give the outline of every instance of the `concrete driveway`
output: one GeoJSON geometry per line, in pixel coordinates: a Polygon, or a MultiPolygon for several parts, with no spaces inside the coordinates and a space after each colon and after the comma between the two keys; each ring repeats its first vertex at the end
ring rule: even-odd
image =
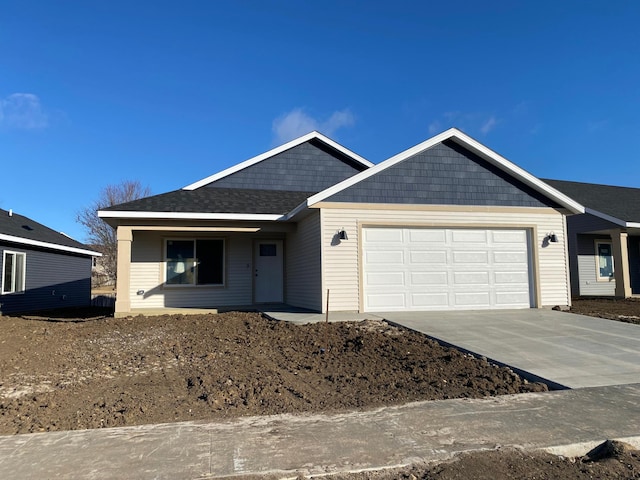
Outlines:
{"type": "Polygon", "coordinates": [[[575,388],[640,383],[640,326],[614,321],[556,311],[538,309],[518,310],[466,311],[456,312],[392,312],[375,314],[391,322],[422,332],[433,338],[510,366],[518,371],[525,372],[549,381],[561,387],[575,388]]]}

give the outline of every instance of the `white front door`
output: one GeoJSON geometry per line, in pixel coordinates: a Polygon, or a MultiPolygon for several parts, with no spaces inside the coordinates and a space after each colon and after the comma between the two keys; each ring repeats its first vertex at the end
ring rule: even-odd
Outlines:
{"type": "Polygon", "coordinates": [[[254,303],[278,303],[283,302],[283,240],[262,240],[255,242],[254,247],[255,266],[254,271],[254,303]]]}

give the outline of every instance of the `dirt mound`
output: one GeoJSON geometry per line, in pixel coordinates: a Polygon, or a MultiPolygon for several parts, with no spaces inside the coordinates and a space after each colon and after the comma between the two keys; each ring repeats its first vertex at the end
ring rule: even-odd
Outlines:
{"type": "Polygon", "coordinates": [[[527,382],[507,368],[498,367],[450,348],[445,348],[419,334],[378,321],[309,324],[301,326],[265,319],[258,314],[233,312],[217,315],[170,316],[96,319],[92,320],[0,317],[0,433],[7,434],[43,431],[108,427],[199,419],[215,419],[241,416],[304,412],[328,412],[371,408],[413,401],[485,396],[546,390],[546,385],[527,382]]]}
{"type": "MultiPolygon", "coordinates": [[[[326,480],[455,480],[465,479],[486,480],[529,480],[552,479],[607,479],[640,479],[640,452],[631,448],[614,447],[618,452],[595,460],[584,461],[587,457],[574,459],[541,452],[530,452],[513,449],[502,449],[491,451],[467,453],[456,456],[450,461],[434,465],[423,464],[383,471],[335,475],[322,478],[326,480]]],[[[619,443],[608,441],[609,445],[619,443]]]]}

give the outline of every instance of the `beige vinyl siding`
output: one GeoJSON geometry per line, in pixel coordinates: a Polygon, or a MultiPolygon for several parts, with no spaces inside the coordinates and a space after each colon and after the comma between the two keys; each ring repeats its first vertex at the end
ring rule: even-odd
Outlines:
{"type": "Polygon", "coordinates": [[[323,272],[323,306],[326,299],[326,290],[330,289],[330,311],[356,311],[360,309],[360,293],[359,238],[360,228],[367,225],[410,226],[471,226],[532,228],[535,234],[534,271],[537,275],[541,306],[570,305],[568,268],[566,258],[566,229],[563,213],[547,208],[488,208],[468,209],[452,207],[450,211],[442,207],[427,209],[376,208],[370,204],[365,208],[321,208],[323,272]],[[336,232],[344,227],[350,239],[337,243],[334,238],[336,232]],[[558,236],[558,243],[549,243],[544,241],[546,234],[553,232],[558,236]]]}
{"type": "Polygon", "coordinates": [[[298,223],[296,231],[288,233],[286,248],[286,285],[285,289],[286,303],[290,305],[320,311],[322,310],[321,282],[321,261],[320,246],[321,242],[320,229],[320,212],[316,210],[298,223]]]}
{"type": "MultiPolygon", "coordinates": [[[[172,235],[168,232],[134,232],[132,247],[130,287],[131,309],[172,307],[181,308],[191,307],[212,308],[221,306],[248,305],[252,304],[252,238],[245,235],[211,235],[212,238],[225,238],[225,285],[220,287],[214,286],[164,286],[164,239],[177,237],[194,238],[194,235],[172,235]],[[145,291],[143,295],[136,294],[141,290],[145,291]]],[[[197,238],[206,238],[206,235],[198,234],[197,238]]]]}

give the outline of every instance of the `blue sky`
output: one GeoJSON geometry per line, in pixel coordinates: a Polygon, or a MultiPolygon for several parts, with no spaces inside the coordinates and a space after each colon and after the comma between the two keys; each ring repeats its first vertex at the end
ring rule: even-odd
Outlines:
{"type": "Polygon", "coordinates": [[[640,1],[459,1],[455,2],[415,1],[202,1],[4,0],[0,4],[0,165],[3,169],[0,208],[11,209],[83,241],[86,235],[75,219],[77,211],[94,201],[104,186],[137,179],[157,193],[175,190],[315,129],[376,164],[454,125],[538,177],[640,187],[640,1]]]}

